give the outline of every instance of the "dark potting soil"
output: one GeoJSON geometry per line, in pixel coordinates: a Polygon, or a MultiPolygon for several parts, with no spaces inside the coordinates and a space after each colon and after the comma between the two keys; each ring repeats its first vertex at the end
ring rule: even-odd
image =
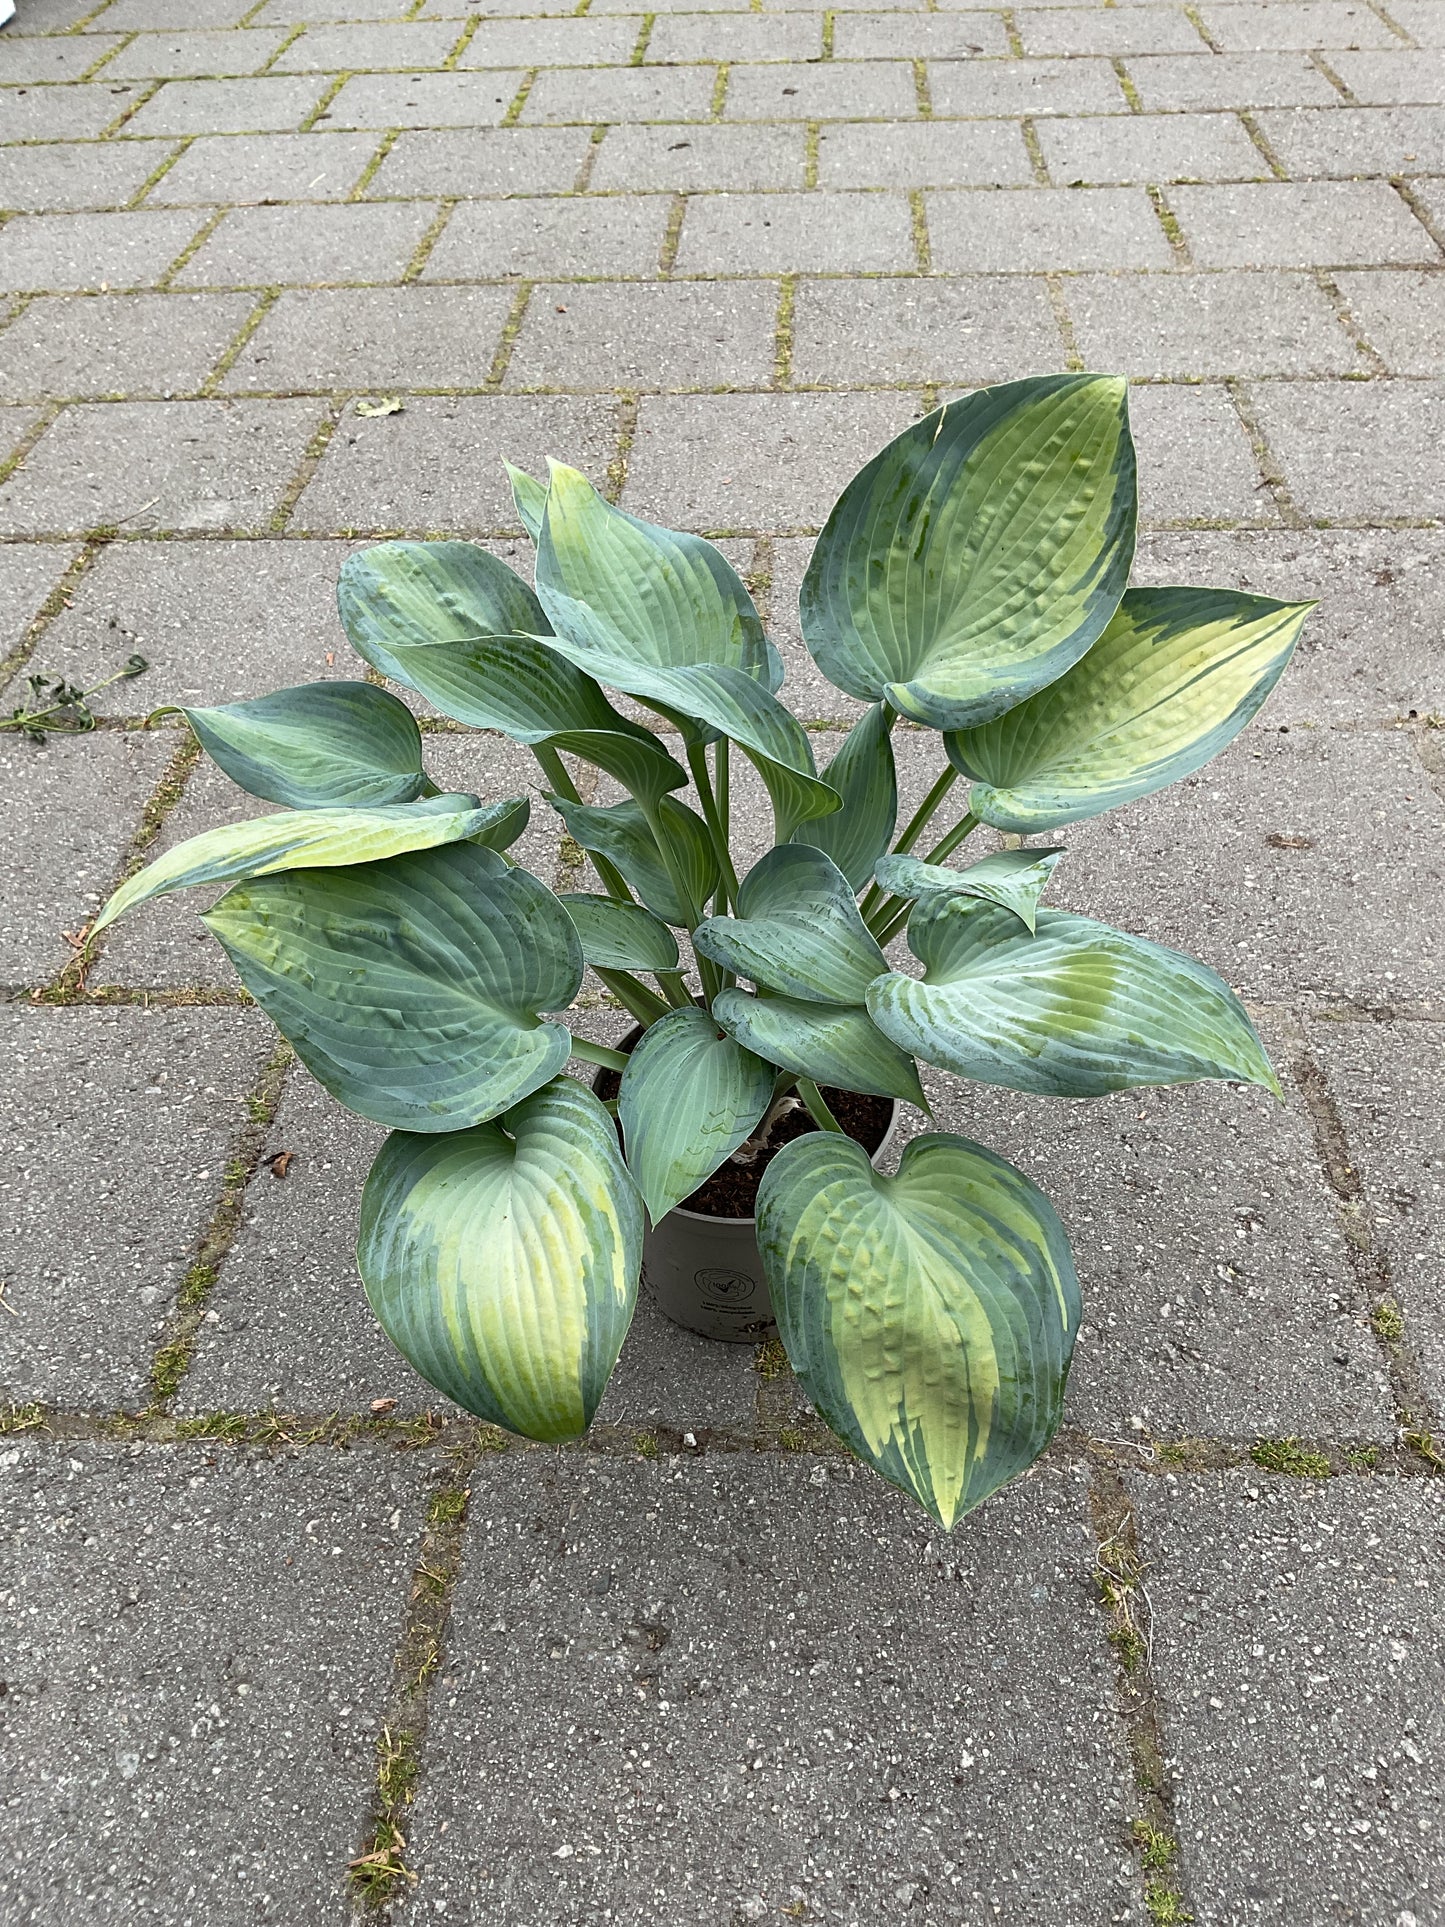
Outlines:
{"type": "MultiPolygon", "coordinates": [[[[681,1204],[681,1208],[706,1216],[737,1219],[755,1216],[757,1194],[765,1169],[783,1145],[818,1128],[804,1106],[776,1121],[769,1146],[749,1166],[728,1161],[681,1204]]],[[[820,1086],[825,1101],[842,1128],[871,1157],[886,1136],[893,1109],[892,1100],[820,1086]]],[[[602,1099],[611,1100],[617,1097],[621,1079],[617,1071],[603,1068],[598,1074],[594,1088],[602,1099]]]]}

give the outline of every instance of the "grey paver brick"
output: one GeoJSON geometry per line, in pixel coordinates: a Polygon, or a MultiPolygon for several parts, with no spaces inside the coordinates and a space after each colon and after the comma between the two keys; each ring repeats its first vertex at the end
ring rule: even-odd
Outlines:
{"type": "MultiPolygon", "coordinates": [[[[249,24],[269,26],[337,22],[347,23],[380,20],[395,20],[411,9],[401,7],[398,0],[269,0],[249,24]]],[[[432,14],[450,17],[448,8],[438,7],[430,10],[432,14]]]]}
{"type": "Polygon", "coordinates": [[[1020,124],[1001,121],[926,121],[832,125],[821,128],[817,148],[820,187],[1025,186],[1033,181],[1033,170],[1020,124]]]}
{"type": "Polygon", "coordinates": [[[1384,723],[1417,712],[1445,711],[1445,656],[1438,643],[1445,626],[1445,545],[1439,532],[1312,530],[1308,531],[1152,532],[1142,537],[1136,559],[1136,580],[1158,583],[1224,584],[1288,600],[1318,599],[1285,677],[1270,699],[1262,727],[1308,721],[1384,723]]]}
{"type": "Polygon", "coordinates": [[[410,285],[402,288],[296,291],[284,294],[246,345],[223,385],[229,392],[324,390],[371,385],[382,388],[479,388],[485,383],[511,304],[511,291],[503,287],[433,288],[410,285]]]}
{"type": "Polygon", "coordinates": [[[643,398],[623,502],[630,511],[683,528],[779,529],[821,526],[844,484],[883,443],[901,431],[919,412],[910,396],[894,393],[799,395],[643,398]]]}
{"type": "Polygon", "coordinates": [[[166,397],[198,390],[255,303],[249,295],[139,295],[49,297],[33,301],[5,333],[0,358],[0,395],[8,399],[145,394],[166,397]]]}
{"type": "Polygon", "coordinates": [[[399,280],[434,218],[437,209],[428,202],[388,203],[239,208],[229,211],[177,277],[179,286],[269,285],[279,283],[399,280]]]}
{"type": "Polygon", "coordinates": [[[21,442],[42,420],[46,411],[40,407],[25,408],[12,405],[0,406],[0,460],[8,459],[19,446],[21,442]]]}
{"type": "Polygon", "coordinates": [[[1206,274],[1115,277],[1096,275],[1070,277],[1065,289],[1065,300],[1086,366],[1127,368],[1134,376],[1198,376],[1332,374],[1356,369],[1362,363],[1325,295],[1310,275],[1225,271],[1206,274]]]}
{"type": "Polygon", "coordinates": [[[115,90],[98,85],[8,87],[0,88],[0,137],[7,142],[86,139],[98,135],[122,114],[129,103],[130,88],[115,90]]]}
{"type": "Polygon", "coordinates": [[[171,78],[255,75],[281,49],[287,36],[282,29],[221,31],[209,30],[138,34],[105,68],[104,79],[108,82],[117,78],[171,78]]]}
{"type": "Polygon", "coordinates": [[[1419,180],[1411,183],[1412,198],[1424,209],[1425,218],[1433,224],[1434,231],[1438,234],[1445,226],[1445,183],[1434,180],[1419,180]]]}
{"type": "Polygon", "coordinates": [[[1445,1676],[1437,1637],[1445,1510],[1431,1481],[1263,1479],[1247,1470],[1183,1481],[1132,1480],[1154,1614],[1153,1663],[1161,1699],[1167,1763],[1176,1786],[1183,1865],[1195,1906],[1206,1917],[1260,1927],[1284,1908],[1309,1918],[1430,1919],[1443,1887],[1440,1781],[1432,1765],[1445,1741],[1445,1676]]]}
{"type": "Polygon", "coordinates": [[[286,401],[127,402],[77,405],[65,411],[0,492],[0,527],[16,533],[77,531],[123,523],[132,534],[150,529],[212,530],[264,528],[321,417],[318,402],[286,401]]]}
{"type": "Polygon", "coordinates": [[[12,1455],[4,1512],[13,1558],[6,1607],[13,1745],[34,1769],[9,1783],[7,1825],[17,1851],[0,1886],[0,1907],[41,1927],[76,1917],[177,1927],[190,1920],[236,1918],[239,1894],[254,1912],[337,1927],[348,1918],[343,1866],[362,1834],[374,1788],[374,1749],[419,1538],[425,1466],[398,1455],[178,1453],[166,1447],[26,1444],[12,1455]],[[132,1867],[117,1867],[114,1841],[141,1832],[156,1849],[132,1867]]]}
{"type": "Polygon", "coordinates": [[[594,191],[640,190],[685,192],[700,189],[744,190],[803,187],[805,175],[805,133],[802,127],[699,125],[691,126],[624,126],[609,129],[600,147],[591,178],[594,191]]]}
{"type": "Polygon", "coordinates": [[[562,193],[571,190],[592,143],[587,128],[510,128],[474,130],[403,131],[367,187],[368,196],[444,195],[464,198],[493,195],[562,193]]]}
{"type": "Polygon", "coordinates": [[[178,80],[165,82],[127,124],[127,133],[136,135],[205,134],[296,130],[315,108],[326,84],[318,77],[285,76],[232,80],[178,80]]]}
{"type": "Polygon", "coordinates": [[[458,63],[463,67],[526,68],[540,66],[626,65],[640,36],[640,21],[633,16],[608,19],[580,18],[549,19],[483,19],[458,63]]]}
{"type": "MultiPolygon", "coordinates": [[[[163,31],[206,29],[227,29],[239,26],[242,17],[251,11],[244,0],[112,0],[103,17],[95,19],[95,27],[106,32],[163,31]]],[[[81,0],[76,0],[76,12],[94,12],[81,0]]]]}
{"type": "Polygon", "coordinates": [[[703,120],[709,116],[716,72],[711,66],[674,69],[634,68],[550,68],[542,70],[528,96],[520,118],[524,124],[581,122],[612,123],[703,120]]]}
{"type": "Polygon", "coordinates": [[[38,81],[77,81],[112,50],[124,44],[124,35],[64,37],[57,33],[49,37],[20,38],[15,34],[13,21],[0,44],[0,84],[25,84],[38,81]]]}
{"type": "Polygon", "coordinates": [[[909,269],[917,265],[910,211],[902,194],[832,192],[821,206],[817,196],[791,193],[699,196],[688,204],[676,265],[680,273],[849,272],[909,269]]]}
{"type": "Polygon", "coordinates": [[[912,64],[901,60],[836,61],[736,67],[730,75],[724,110],[729,120],[900,119],[916,116],[919,108],[912,64]]]}
{"type": "Polygon", "coordinates": [[[190,144],[146,197],[146,207],[168,204],[219,204],[242,205],[275,201],[335,201],[346,197],[376,148],[377,136],[369,133],[204,136],[190,144]]]}
{"type": "Polygon", "coordinates": [[[1201,37],[1182,7],[1137,5],[1106,10],[1095,7],[1052,7],[1020,10],[1016,16],[1025,51],[1037,55],[1123,55],[1194,52],[1201,46],[1201,37]]]}
{"type": "Polygon", "coordinates": [[[1427,1393],[1437,1411],[1445,1408],[1445,1309],[1440,1281],[1445,1274],[1445,1167],[1438,1124],[1445,1098],[1440,1066],[1445,1065],[1445,1034],[1438,1025],[1315,1022],[1308,1025],[1309,1043],[1324,1071],[1356,1168],[1362,1172],[1371,1232],[1388,1257],[1391,1292],[1404,1308],[1408,1348],[1418,1357],[1427,1393]]]}
{"type": "Polygon", "coordinates": [[[908,15],[893,13],[841,13],[835,22],[834,56],[841,59],[912,58],[952,61],[979,55],[1004,56],[1008,51],[1008,36],[1000,16],[991,12],[908,15]]]}
{"type": "Polygon", "coordinates": [[[35,0],[23,16],[12,22],[7,37],[17,39],[25,35],[58,34],[83,24],[87,17],[95,14],[96,8],[84,0],[35,0]]]}
{"type": "Polygon", "coordinates": [[[701,389],[740,384],[761,387],[771,380],[775,358],[774,331],[779,291],[774,283],[675,283],[543,285],[534,290],[508,370],[507,387],[701,389]]]}
{"type": "Polygon", "coordinates": [[[493,71],[461,73],[424,73],[406,76],[378,74],[360,75],[347,81],[316,125],[338,128],[359,127],[494,126],[503,119],[524,77],[520,72],[493,71]]]}
{"type": "Polygon", "coordinates": [[[396,69],[412,72],[442,67],[459,38],[459,27],[455,22],[390,22],[371,24],[354,22],[310,25],[276,62],[272,72],[320,73],[396,69]]]}
{"type": "Polygon", "coordinates": [[[1275,1004],[1302,997],[1390,1003],[1406,985],[1417,998],[1438,998],[1445,976],[1441,901],[1445,886],[1445,857],[1439,846],[1445,813],[1402,734],[1263,726],[1246,732],[1215,764],[1161,793],[1066,832],[1071,907],[1202,958],[1247,998],[1275,1004]]]}
{"type": "Polygon", "coordinates": [[[1294,498],[1307,513],[1348,520],[1373,520],[1395,517],[1417,520],[1445,514],[1445,385],[1380,381],[1343,388],[1311,382],[1252,390],[1257,415],[1294,498]]]}
{"type": "Polygon", "coordinates": [[[173,151],[167,143],[113,141],[89,143],[73,142],[0,148],[0,207],[28,211],[120,208],[137,194],[147,178],[173,151]]]}
{"type": "Polygon", "coordinates": [[[21,643],[29,624],[80,550],[75,544],[23,544],[0,548],[0,622],[0,656],[7,656],[21,643]]]}
{"type": "Polygon", "coordinates": [[[0,290],[77,290],[145,285],[157,281],[196,233],[201,217],[178,210],[142,210],[124,213],[21,215],[8,222],[0,233],[0,290]]]}
{"type": "Polygon", "coordinates": [[[1394,108],[1332,109],[1301,109],[1260,113],[1258,118],[1263,132],[1291,176],[1336,176],[1345,178],[1368,174],[1403,175],[1438,173],[1445,169],[1445,105],[1394,108]]]}
{"type": "Polygon", "coordinates": [[[0,1379],[9,1398],[102,1410],[142,1405],[147,1399],[150,1356],[221,1190],[223,1167],[247,1118],[246,1100],[273,1045],[256,1013],[204,1008],[161,1013],[131,1007],[43,1012],[13,1006],[3,1011],[6,1165],[0,1192],[13,1236],[7,1300],[14,1314],[0,1335],[0,1379]]]}
{"type": "Polygon", "coordinates": [[[1113,68],[1107,60],[1070,59],[932,61],[928,68],[928,83],[935,114],[942,116],[1001,116],[1124,111],[1127,103],[1113,68]]]}
{"type": "MultiPolygon", "coordinates": [[[[261,695],[277,687],[362,674],[335,615],[335,585],[349,544],[318,542],[211,542],[127,542],[107,546],[46,632],[41,653],[48,667],[71,677],[98,672],[137,650],[152,664],[143,683],[114,686],[95,698],[96,713],[120,714],[165,703],[206,706],[261,695]]],[[[121,926],[114,941],[121,942],[130,923],[121,926]]]]}
{"type": "Polygon", "coordinates": [[[670,208],[660,196],[619,198],[541,197],[511,201],[464,203],[457,208],[428,259],[423,275],[429,280],[491,278],[508,275],[646,275],[657,272],[670,208]]]}
{"type": "Polygon", "coordinates": [[[647,1424],[661,1422],[681,1431],[709,1426],[749,1427],[754,1413],[758,1384],[752,1347],[708,1341],[671,1322],[658,1307],[645,1278],[640,1286],[636,1310],[623,1349],[596,1416],[599,1424],[647,1424]]]}
{"type": "Polygon", "coordinates": [[[1400,50],[1394,51],[1342,52],[1330,54],[1329,65],[1362,104],[1390,106],[1406,103],[1445,103],[1445,60],[1439,51],[1400,50]]]}
{"type": "Polygon", "coordinates": [[[1139,463],[1140,515],[1147,521],[1217,520],[1250,523],[1273,522],[1277,517],[1271,498],[1264,488],[1249,438],[1224,388],[1210,385],[1164,386],[1137,387],[1131,391],[1131,413],[1139,463]]]}
{"type": "Polygon", "coordinates": [[[412,1834],[423,1878],[450,1915],[545,1918],[563,1927],[623,1909],[633,1927],[676,1921],[745,1919],[797,1903],[872,1927],[897,1921],[902,1888],[964,1918],[1008,1905],[1021,1878],[1043,1912],[1090,1927],[1139,1918],[1117,1838],[1132,1799],[1122,1737],[1103,1709],[1111,1692],[1101,1624],[1080,1606],[1094,1555],[1080,1476],[1049,1472],[997,1499],[945,1545],[889,1491],[849,1462],[740,1455],[625,1463],[579,1456],[491,1460],[473,1479],[473,1529],[455,1605],[448,1665],[456,1684],[432,1718],[431,1770],[412,1834]],[[910,1627],[910,1663],[882,1660],[877,1623],[910,1627]],[[981,1641],[1011,1687],[1005,1719],[995,1677],[972,1662],[981,1641]],[[837,1589],[843,1570],[872,1604],[865,1618],[837,1589]],[[863,1703],[857,1685],[883,1668],[890,1684],[863,1703]],[[754,1629],[781,1616],[788,1631],[773,1641],[754,1629]],[[948,1677],[948,1713],[940,1715],[937,1678],[948,1677]],[[607,1838],[617,1853],[588,1851],[607,1838]]]}
{"type": "Polygon", "coordinates": [[[615,452],[617,425],[614,405],[604,400],[500,397],[449,400],[418,398],[402,414],[370,421],[349,416],[331,441],[315,479],[303,493],[292,522],[299,529],[396,528],[457,531],[517,528],[502,458],[544,475],[547,455],[557,455],[600,480],[615,452]]]}
{"type": "Polygon", "coordinates": [[[1316,66],[1301,53],[1213,54],[1202,51],[1197,54],[1135,56],[1126,65],[1146,112],[1283,106],[1340,105],[1340,95],[1316,66]]]}
{"type": "Polygon", "coordinates": [[[1262,49],[1396,48],[1401,41],[1372,9],[1356,0],[1240,0],[1236,5],[1224,0],[1206,0],[1200,11],[1210,38],[1225,52],[1241,52],[1262,49]]]}
{"type": "Polygon", "coordinates": [[[1175,257],[1143,187],[1072,189],[1027,188],[1005,194],[931,192],[926,199],[934,268],[963,271],[1027,271],[1172,267],[1175,257]]]}
{"type": "Polygon", "coordinates": [[[793,375],[805,383],[981,381],[1006,380],[1063,366],[1063,348],[1043,281],[981,276],[956,279],[895,279],[855,282],[802,280],[796,288],[793,317],[793,375]]]}
{"type": "MultiPolygon", "coordinates": [[[[822,56],[822,19],[802,13],[762,15],[680,14],[659,16],[646,45],[646,64],[700,61],[754,61],[817,60],[822,56]]],[[[900,50],[896,47],[886,50],[896,55],[900,50]]],[[[848,48],[849,58],[859,50],[848,48]]]]}
{"type": "Polygon", "coordinates": [[[1445,377],[1445,280],[1433,272],[1358,272],[1340,274],[1335,282],[1366,336],[1395,374],[1445,377]]]}
{"type": "Polygon", "coordinates": [[[1270,179],[1271,169],[1236,117],[1224,114],[1196,113],[1106,117],[1045,119],[1037,131],[1052,181],[1062,185],[1111,183],[1270,179]]]}
{"type": "Polygon", "coordinates": [[[1390,16],[1424,47],[1445,47],[1445,19],[1441,18],[1440,11],[1434,0],[1400,0],[1393,8],[1390,16]]]}
{"type": "Polygon", "coordinates": [[[1276,182],[1172,188],[1168,197],[1196,262],[1207,267],[1289,267],[1434,262],[1440,251],[1391,188],[1384,181],[1276,182]]]}

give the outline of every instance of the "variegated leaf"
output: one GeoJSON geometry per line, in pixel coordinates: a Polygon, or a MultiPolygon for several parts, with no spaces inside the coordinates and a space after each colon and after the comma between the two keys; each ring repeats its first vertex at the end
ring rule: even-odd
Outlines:
{"type": "Polygon", "coordinates": [[[213,707],[180,710],[211,759],[246,792],[289,808],[371,807],[410,802],[424,795],[430,786],[423,767],[421,732],[406,705],[384,690],[360,681],[338,680],[280,690],[264,697],[213,707]]]}
{"type": "Polygon", "coordinates": [[[923,900],[934,897],[963,896],[992,901],[1012,911],[1031,932],[1035,928],[1038,903],[1056,865],[1065,853],[1062,848],[1036,848],[996,852],[959,871],[906,856],[891,855],[878,860],[875,873],[880,884],[900,897],[923,900]]]}
{"type": "Polygon", "coordinates": [[[361,657],[394,681],[409,681],[394,651],[404,646],[464,640],[480,636],[545,635],[549,628],[539,602],[525,583],[497,557],[473,544],[459,541],[382,543],[349,556],[341,567],[337,608],[348,639],[361,657]]]}
{"type": "Polygon", "coordinates": [[[830,856],[855,891],[863,888],[873,874],[875,861],[886,851],[896,823],[898,801],[895,765],[888,714],[882,705],[873,705],[854,726],[821,778],[840,797],[842,806],[838,811],[809,819],[793,832],[792,841],[821,849],[830,856]]]}
{"type": "Polygon", "coordinates": [[[604,807],[581,805],[549,793],[547,799],[562,817],[570,834],[582,848],[610,860],[651,911],[674,927],[690,928],[694,921],[690,908],[704,904],[717,888],[718,870],[715,850],[705,824],[693,811],[670,795],[662,798],[656,809],[669,838],[669,852],[690,892],[691,906],[681,900],[643,810],[632,800],[604,807]]]}
{"type": "Polygon", "coordinates": [[[703,1009],[674,1009],[647,1028],[631,1054],[620,1084],[619,1111],[630,1166],[654,1224],[716,1171],[745,1140],[760,1121],[771,1099],[775,1078],[772,1067],[735,1043],[703,1009]]]}
{"type": "Polygon", "coordinates": [[[877,1029],[864,1008],[828,1005],[781,997],[756,998],[737,989],[726,989],[713,999],[712,1014],[724,1029],[755,1055],[824,1086],[909,1101],[925,1111],[928,1107],[911,1057],[877,1029]]]}
{"type": "Polygon", "coordinates": [[[694,931],[694,948],[720,965],[782,995],[825,1004],[861,1006],[868,983],[888,969],[887,959],[864,924],[846,877],[822,851],[804,844],[776,846],[756,864],[740,885],[737,915],[711,918],[694,931]]]}

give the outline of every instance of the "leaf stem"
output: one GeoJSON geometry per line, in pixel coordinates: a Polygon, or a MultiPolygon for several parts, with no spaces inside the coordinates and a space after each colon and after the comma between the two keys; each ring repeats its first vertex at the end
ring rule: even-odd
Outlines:
{"type": "Polygon", "coordinates": [[[931,863],[940,863],[979,826],[981,819],[969,810],[952,829],[930,849],[924,860],[931,863]]]}
{"type": "Polygon", "coordinates": [[[653,973],[671,1008],[686,1008],[693,1005],[694,999],[686,987],[681,968],[669,971],[658,971],[653,973]]]}
{"type": "Polygon", "coordinates": [[[720,880],[714,903],[714,914],[724,914],[737,900],[738,882],[728,848],[727,835],[708,770],[705,748],[699,744],[689,743],[686,751],[688,764],[699,798],[719,869],[720,880]]]}
{"type": "MultiPolygon", "coordinates": [[[[563,762],[560,753],[545,742],[531,745],[534,756],[553,791],[568,801],[581,805],[582,799],[563,762]]],[[[621,873],[608,858],[596,852],[588,852],[589,857],[609,896],[618,901],[635,902],[636,898],[621,873]]]]}
{"type": "Polygon", "coordinates": [[[673,1007],[627,971],[594,966],[597,976],[640,1024],[646,1029],[673,1007]]]}
{"type": "MultiPolygon", "coordinates": [[[[958,772],[950,763],[938,777],[904,829],[893,848],[894,855],[908,854],[957,780],[958,772]]],[[[886,894],[876,882],[871,884],[860,904],[860,912],[866,921],[870,921],[886,894]]]]}
{"type": "Polygon", "coordinates": [[[624,1053],[573,1035],[572,1043],[572,1056],[581,1060],[620,1071],[626,1071],[629,1059],[624,1053]]]}
{"type": "Polygon", "coordinates": [[[816,1083],[810,1079],[799,1077],[796,1082],[798,1091],[815,1122],[822,1130],[841,1135],[846,1135],[824,1099],[816,1083]]]}

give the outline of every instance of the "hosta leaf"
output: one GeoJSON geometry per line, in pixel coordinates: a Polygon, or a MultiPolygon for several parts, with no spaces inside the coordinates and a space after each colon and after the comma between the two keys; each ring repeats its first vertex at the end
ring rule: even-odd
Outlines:
{"type": "Polygon", "coordinates": [[[679,967],[678,947],[669,927],[641,906],[590,893],[566,893],[559,897],[578,932],[585,962],[594,967],[615,970],[669,971],[679,967]]]}
{"type": "Polygon", "coordinates": [[[713,1001],[713,1016],[740,1044],[769,1062],[830,1087],[898,1099],[928,1109],[912,1058],[879,1031],[863,1008],[834,1006],[778,997],[756,998],[736,989],[723,990],[713,1001]]]}
{"type": "Polygon", "coordinates": [[[655,803],[670,791],[686,786],[688,775],[668,754],[659,739],[642,733],[596,730],[559,733],[547,739],[548,746],[592,763],[621,783],[639,801],[655,803]]]}
{"type": "Polygon", "coordinates": [[[947,738],[949,759],[974,781],[970,806],[984,821],[1006,830],[1034,833],[1092,816],[1154,791],[1196,770],[1229,743],[1259,710],[1283,672],[1312,604],[1289,604],[1225,589],[1131,589],[1091,652],[1058,681],[997,721],[947,738]]]}
{"type": "Polygon", "coordinates": [[[561,1440],[584,1432],[597,1408],[633,1314],[641,1256],[642,1212],[635,1186],[622,1161],[613,1120],[589,1089],[563,1076],[523,1100],[497,1121],[438,1137],[396,1132],[382,1145],[363,1192],[357,1257],[370,1305],[389,1338],[427,1381],[474,1415],[536,1440],[561,1440]]]}
{"type": "Polygon", "coordinates": [[[546,509],[547,488],[544,484],[510,463],[504,462],[509,480],[512,495],[519,519],[527,534],[534,544],[538,541],[546,509]]]}
{"type": "Polygon", "coordinates": [[[923,980],[893,972],[874,981],[867,994],[868,1008],[880,1030],[925,1061],[974,1080],[1043,1095],[1086,1098],[1125,1088],[1217,1078],[1257,1083],[1279,1094],[1278,1082],[1241,1002],[1210,968],[1189,957],[1070,913],[1043,911],[1033,936],[1003,907],[962,898],[935,898],[918,906],[909,925],[909,944],[926,968],[923,980]]]}
{"type": "Polygon", "coordinates": [[[878,860],[875,873],[880,884],[901,897],[921,899],[961,895],[995,902],[1012,911],[1032,933],[1035,927],[1038,903],[1055,867],[1064,854],[1063,848],[1037,848],[996,852],[959,871],[908,856],[888,856],[878,860]]]}
{"type": "MultiPolygon", "coordinates": [[[[604,807],[580,805],[549,793],[547,799],[562,817],[571,836],[584,849],[610,859],[652,912],[677,928],[691,926],[690,906],[680,901],[647,819],[639,805],[630,801],[604,807]]],[[[717,858],[705,824],[693,811],[669,795],[656,806],[668,834],[673,861],[682,870],[695,906],[703,904],[716,890],[718,878],[717,858]]]]}
{"type": "Polygon", "coordinates": [[[453,1131],[494,1117],[558,1074],[571,1054],[570,1032],[539,1014],[568,1007],[581,982],[581,950],[575,927],[557,898],[530,874],[475,844],[460,844],[351,868],[299,871],[236,886],[203,919],[227,950],[243,982],[319,1081],[347,1107],[385,1126],[429,1133],[453,1131]]]}
{"type": "Polygon", "coordinates": [[[861,1005],[868,983],[889,969],[885,956],[864,924],[846,877],[822,851],[795,843],[774,848],[750,871],[740,886],[737,916],[716,917],[700,925],[693,935],[695,948],[718,964],[783,995],[826,1004],[861,1005]]]}
{"type": "Polygon", "coordinates": [[[412,713],[394,695],[364,682],[342,680],[284,689],[256,699],[211,708],[185,708],[181,710],[206,752],[245,792],[291,808],[371,807],[412,801],[425,793],[429,784],[423,768],[421,736],[412,713]]]}
{"type": "Polygon", "coordinates": [[[768,1165],[758,1198],[758,1239],[783,1345],[795,1372],[829,1426],[885,1478],[916,1499],[945,1529],[1038,1458],[1057,1428],[1080,1311],[1079,1288],[1065,1234],[1046,1197],[1006,1161],[961,1137],[929,1133],[906,1146],[896,1178],[875,1173],[860,1146],[834,1133],[816,1133],[792,1141],[768,1165]]]}
{"type": "Polygon", "coordinates": [[[840,811],[811,819],[793,831],[792,841],[818,847],[831,857],[855,891],[864,887],[873,875],[875,862],[887,849],[895,827],[898,803],[894,755],[887,714],[882,705],[874,705],[859,719],[823,774],[823,781],[843,799],[840,811]]]}
{"type": "Polygon", "coordinates": [[[366,864],[408,852],[481,837],[498,849],[505,848],[526,828],[529,807],[524,797],[481,807],[474,796],[447,794],[417,802],[374,809],[316,809],[278,813],[212,830],[180,843],[120,886],[98,916],[93,929],[98,931],[124,912],[153,897],[184,887],[232,881],[296,869],[366,864]]]}
{"type": "Polygon", "coordinates": [[[548,624],[533,591],[504,562],[476,545],[460,541],[398,542],[381,543],[346,558],[339,575],[338,606],[342,625],[356,652],[389,678],[405,683],[409,680],[394,651],[404,646],[516,634],[547,634],[548,624]]]}
{"type": "Polygon", "coordinates": [[[758,1124],[771,1099],[776,1075],[771,1066],[734,1042],[704,1010],[685,1008],[671,1011],[647,1029],[630,1056],[619,1093],[619,1118],[623,1128],[628,1161],[654,1224],[723,1164],[758,1124]]]}
{"type": "Polygon", "coordinates": [[[393,650],[394,674],[450,716],[473,727],[493,729],[527,745],[541,742],[560,732],[597,730],[632,734],[655,742],[652,734],[625,717],[608,702],[597,682],[542,640],[521,636],[491,636],[420,645],[399,645],[393,650]]]}
{"type": "Polygon", "coordinates": [[[903,714],[945,730],[984,723],[1059,677],[1101,635],[1125,588],[1135,540],[1137,482],[1123,380],[1083,374],[1039,377],[980,390],[915,423],[867,464],[839,499],[814,550],[799,598],[804,638],[824,674],[846,692],[868,702],[885,699],[903,714]]]}

